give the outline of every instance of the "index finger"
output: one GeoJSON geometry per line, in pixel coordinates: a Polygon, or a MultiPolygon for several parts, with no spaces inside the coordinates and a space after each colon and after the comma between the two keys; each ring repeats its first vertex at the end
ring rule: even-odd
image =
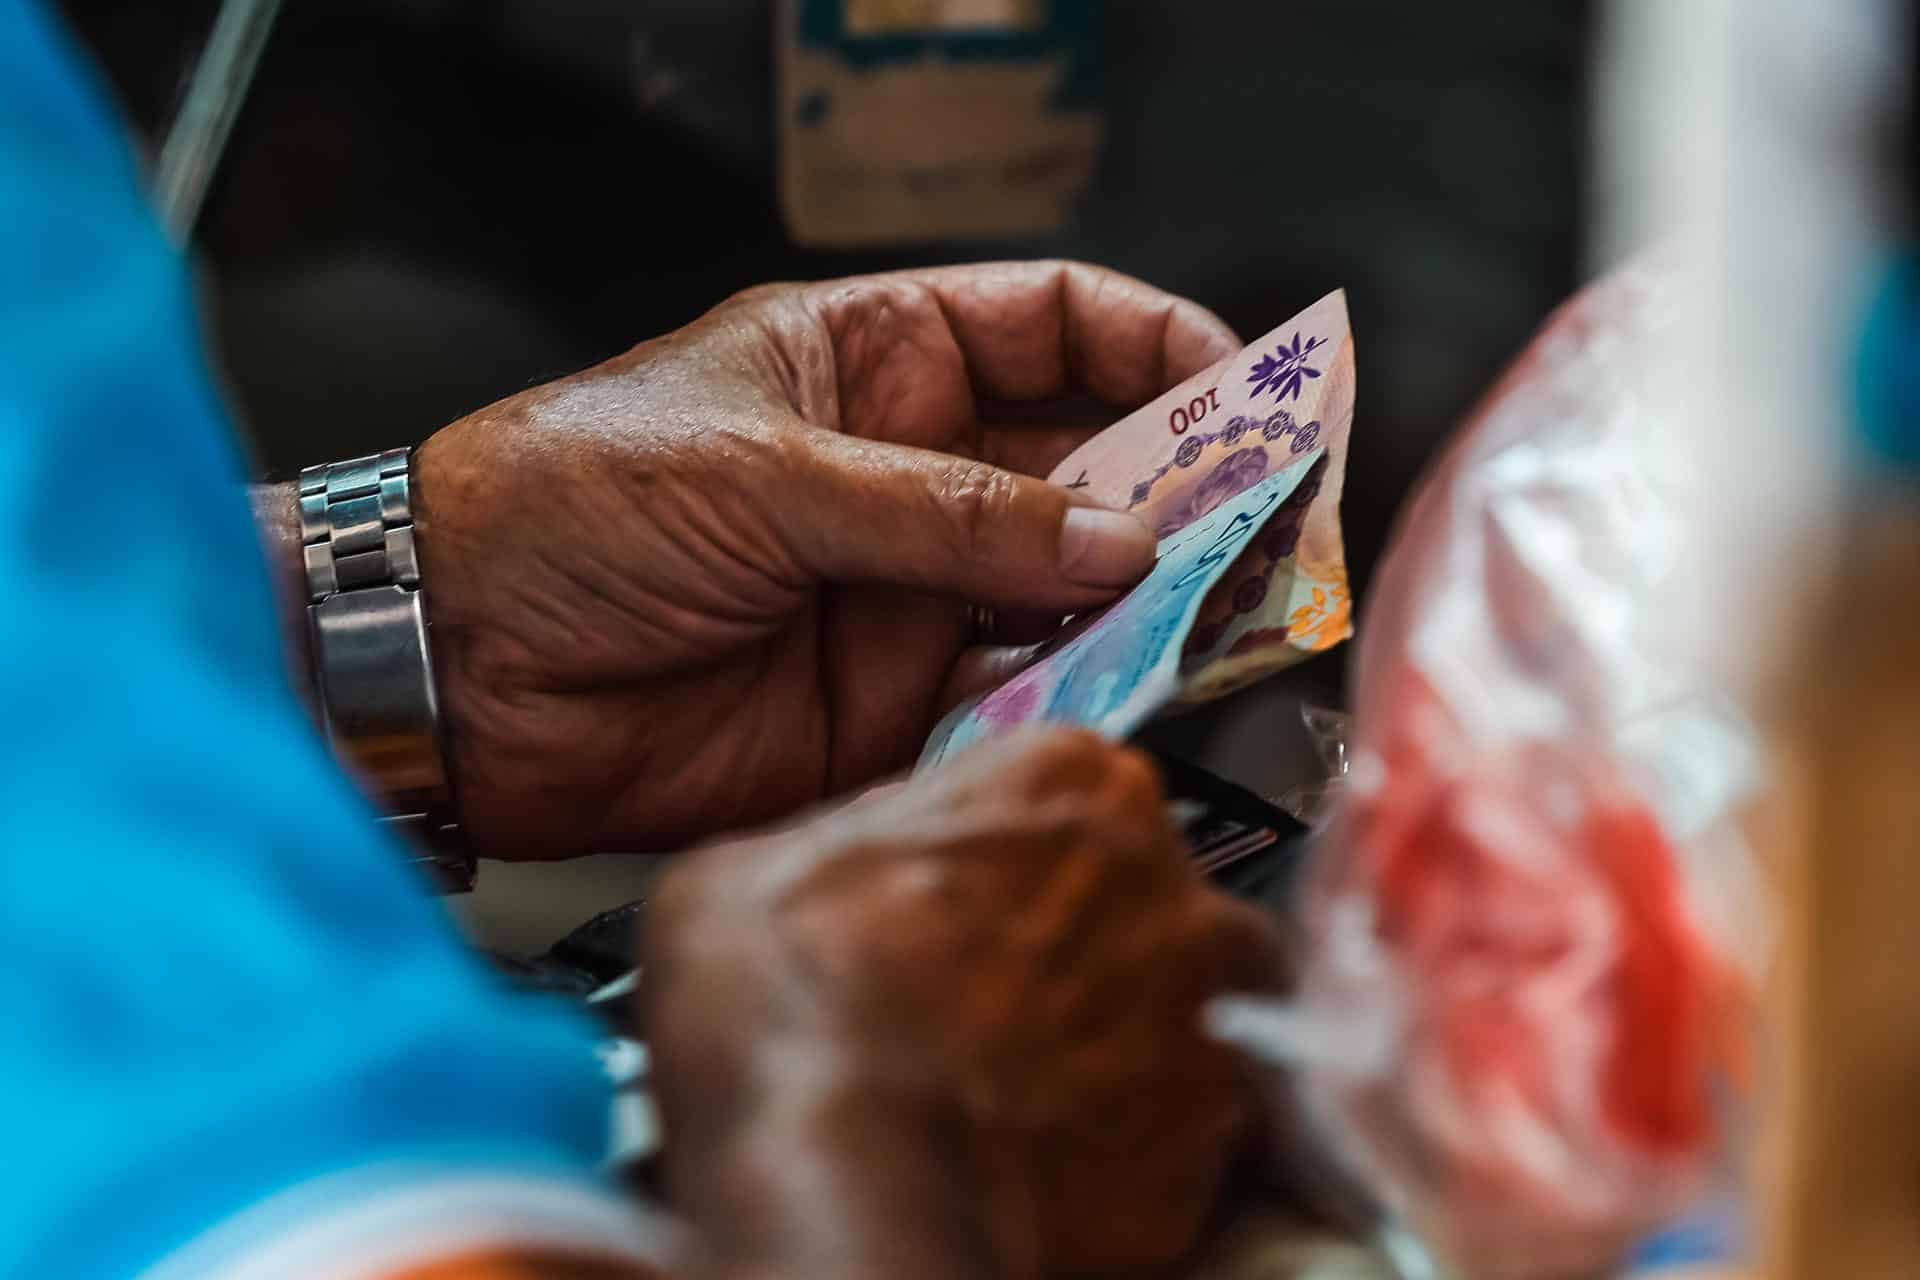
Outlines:
{"type": "Polygon", "coordinates": [[[993,262],[901,272],[878,279],[922,287],[932,294],[965,361],[970,381],[979,395],[1013,401],[1036,400],[1083,392],[1120,409],[1139,405],[1235,352],[1243,345],[1226,323],[1202,306],[1117,272],[1076,261],[993,262]]]}

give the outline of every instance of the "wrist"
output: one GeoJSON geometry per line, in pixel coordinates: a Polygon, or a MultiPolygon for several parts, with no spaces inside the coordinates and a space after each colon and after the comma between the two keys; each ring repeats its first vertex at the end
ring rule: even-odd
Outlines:
{"type": "Polygon", "coordinates": [[[321,723],[307,616],[309,597],[305,574],[297,482],[250,485],[249,497],[267,560],[290,684],[316,726],[321,723]]]}
{"type": "Polygon", "coordinates": [[[320,722],[338,761],[354,773],[443,889],[470,889],[474,863],[453,822],[452,795],[442,738],[438,691],[413,524],[410,450],[399,449],[302,470],[296,489],[308,657],[320,722]]]}

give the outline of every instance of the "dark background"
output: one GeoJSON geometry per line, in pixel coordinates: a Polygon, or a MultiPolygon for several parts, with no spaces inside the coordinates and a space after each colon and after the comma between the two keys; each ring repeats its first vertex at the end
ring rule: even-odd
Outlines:
{"type": "MultiPolygon", "coordinates": [[[[1568,0],[1501,0],[1449,7],[1401,0],[1110,0],[1105,16],[1108,140],[1098,178],[1071,230],[1045,240],[847,254],[800,251],[785,240],[775,207],[771,11],[769,0],[288,0],[201,223],[198,246],[213,337],[235,401],[270,472],[415,440],[474,407],[683,323],[735,289],[759,282],[991,256],[1067,254],[1113,265],[1205,302],[1251,338],[1335,286],[1348,288],[1361,369],[1346,517],[1357,584],[1363,585],[1393,510],[1421,461],[1574,280],[1579,255],[1589,5],[1568,0]]],[[[149,145],[171,118],[216,6],[66,0],[149,145]]]]}

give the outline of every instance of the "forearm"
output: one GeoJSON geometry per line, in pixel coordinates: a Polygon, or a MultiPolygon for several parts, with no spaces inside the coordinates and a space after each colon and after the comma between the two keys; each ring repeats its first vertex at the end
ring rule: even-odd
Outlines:
{"type": "Polygon", "coordinates": [[[308,601],[303,555],[297,483],[250,485],[249,498],[266,556],[273,585],[276,612],[280,622],[288,672],[295,691],[311,714],[316,708],[306,609],[308,601]]]}

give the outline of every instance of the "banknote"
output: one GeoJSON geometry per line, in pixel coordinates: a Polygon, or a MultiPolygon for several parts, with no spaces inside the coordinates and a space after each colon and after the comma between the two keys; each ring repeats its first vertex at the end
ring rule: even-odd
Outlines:
{"type": "Polygon", "coordinates": [[[1338,643],[1351,635],[1351,600],[1339,551],[1337,524],[1326,536],[1334,539],[1335,555],[1309,558],[1301,553],[1311,521],[1323,502],[1331,460],[1323,457],[1261,534],[1211,592],[1188,639],[1176,705],[1191,705],[1219,698],[1338,643]]]}
{"type": "Polygon", "coordinates": [[[1343,292],[1333,292],[1234,356],[1206,371],[1108,428],[1065,459],[1049,479],[1141,517],[1162,537],[1170,536],[1261,479],[1313,451],[1325,462],[1292,504],[1290,524],[1280,521],[1222,579],[1203,606],[1189,643],[1178,702],[1215,698],[1345,639],[1350,632],[1350,609],[1338,510],[1355,390],[1353,345],[1343,292]]]}
{"type": "Polygon", "coordinates": [[[1222,501],[1316,446],[1333,453],[1351,419],[1351,380],[1328,377],[1342,357],[1351,362],[1351,335],[1342,291],[1325,297],[1229,359],[1187,381],[1098,434],[1062,461],[1048,479],[1111,507],[1132,511],[1164,538],[1222,501]],[[1336,389],[1345,393],[1336,399],[1325,394],[1336,389]]]}
{"type": "Polygon", "coordinates": [[[1229,570],[1323,455],[1314,449],[1162,540],[1157,564],[1149,576],[1113,606],[1076,622],[1036,654],[1033,663],[992,691],[961,705],[935,728],[920,758],[920,768],[928,767],[972,743],[1029,722],[1044,721],[1078,724],[1115,738],[1125,738],[1170,701],[1180,690],[1182,657],[1195,617],[1210,588],[1229,570]]]}

